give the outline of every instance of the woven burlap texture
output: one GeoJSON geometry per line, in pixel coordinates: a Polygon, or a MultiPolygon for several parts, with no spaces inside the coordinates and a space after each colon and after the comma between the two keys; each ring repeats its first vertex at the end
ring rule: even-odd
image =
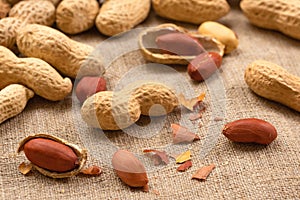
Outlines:
{"type": "MultiPolygon", "coordinates": [[[[162,148],[170,144],[172,139],[171,134],[170,123],[177,123],[180,119],[180,109],[166,118],[166,122],[159,133],[150,138],[139,138],[120,132],[108,132],[103,135],[99,131],[82,128],[78,111],[78,105],[71,95],[61,102],[51,102],[36,96],[29,102],[24,112],[0,125],[0,199],[139,199],[295,199],[300,198],[300,139],[299,135],[300,119],[299,113],[279,104],[257,96],[247,87],[243,77],[245,68],[248,64],[257,59],[264,59],[278,64],[284,67],[293,74],[300,76],[300,43],[278,32],[261,29],[251,25],[239,9],[234,7],[227,16],[223,17],[220,22],[230,27],[238,34],[240,42],[238,49],[224,57],[220,75],[226,97],[219,102],[224,102],[224,107],[216,109],[222,109],[225,114],[222,121],[216,122],[217,126],[212,140],[216,139],[216,144],[206,157],[199,156],[201,149],[205,147],[204,140],[208,136],[207,132],[212,125],[211,120],[211,111],[215,109],[210,101],[214,92],[209,90],[205,83],[195,84],[188,77],[185,66],[173,66],[197,92],[206,91],[208,108],[200,121],[201,127],[196,131],[200,136],[202,140],[187,147],[192,150],[193,167],[187,171],[182,173],[177,172],[174,160],[167,166],[154,168],[148,171],[150,192],[146,193],[138,189],[132,189],[121,182],[110,167],[112,152],[117,148],[124,148],[140,154],[144,148],[162,148]],[[103,172],[99,177],[79,176],[66,179],[55,179],[47,178],[35,171],[25,176],[18,171],[18,165],[26,159],[23,153],[17,154],[18,143],[25,137],[36,133],[45,133],[58,136],[87,149],[90,153],[88,159],[87,166],[95,164],[102,166],[103,172]],[[254,117],[266,120],[273,124],[277,129],[278,137],[272,144],[265,146],[250,144],[237,144],[231,142],[221,134],[221,127],[227,122],[246,117],[254,117]],[[192,174],[200,167],[214,162],[216,167],[206,181],[191,180],[192,174]],[[107,141],[116,146],[104,147],[107,141]],[[92,136],[87,135],[87,131],[94,132],[92,136]]],[[[136,65],[146,63],[138,51],[126,54],[114,62],[106,73],[109,89],[113,88],[121,76],[136,65]]],[[[86,33],[73,37],[73,39],[95,46],[106,38],[102,36],[95,29],[86,33]]],[[[169,21],[160,18],[152,14],[141,26],[150,26],[169,21]]],[[[195,29],[198,27],[180,23],[176,24],[195,29]]],[[[143,119],[139,124],[147,123],[147,119],[143,119]]],[[[158,76],[168,76],[162,73],[158,76]]],[[[119,47],[115,45],[112,50],[119,47]]]]}

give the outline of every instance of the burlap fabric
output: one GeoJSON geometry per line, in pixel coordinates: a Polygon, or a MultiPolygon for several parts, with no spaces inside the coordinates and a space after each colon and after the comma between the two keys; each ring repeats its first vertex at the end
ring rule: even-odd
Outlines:
{"type": "MultiPolygon", "coordinates": [[[[221,71],[219,75],[226,95],[224,99],[217,99],[212,96],[217,93],[209,89],[205,83],[199,85],[191,82],[185,71],[185,67],[174,66],[183,79],[192,85],[196,92],[206,91],[208,108],[200,122],[201,127],[193,130],[200,135],[201,141],[188,146],[179,147],[178,151],[190,148],[193,154],[193,167],[186,172],[180,173],[176,171],[177,166],[172,159],[168,166],[148,168],[150,192],[146,194],[138,189],[132,189],[123,184],[111,169],[110,163],[112,152],[119,148],[129,149],[134,152],[140,154],[142,149],[149,148],[163,149],[171,143],[171,135],[170,124],[179,121],[183,111],[177,110],[167,118],[160,132],[152,137],[140,138],[120,132],[107,132],[103,135],[97,130],[85,128],[78,112],[78,102],[74,101],[72,94],[62,102],[51,102],[36,96],[30,100],[24,112],[0,125],[0,135],[1,139],[0,148],[0,199],[130,199],[300,199],[300,165],[299,138],[300,117],[299,113],[284,106],[259,97],[250,91],[243,79],[244,69],[251,62],[257,59],[263,59],[271,61],[284,67],[293,74],[300,76],[299,64],[300,60],[300,43],[277,32],[265,30],[250,25],[237,6],[233,5],[230,14],[219,20],[237,32],[240,40],[240,44],[237,50],[224,57],[221,71]],[[46,133],[61,137],[71,142],[79,145],[90,150],[87,166],[94,164],[102,166],[103,172],[99,177],[78,176],[66,179],[55,179],[47,178],[35,171],[25,176],[18,172],[18,165],[26,160],[25,155],[16,153],[18,144],[24,137],[37,133],[46,133]],[[220,134],[222,125],[227,122],[246,117],[255,117],[269,121],[277,128],[278,138],[272,144],[265,146],[250,144],[238,144],[230,142],[224,136],[220,134]],[[205,182],[190,179],[192,174],[200,167],[214,162],[216,168],[205,182]],[[220,115],[224,114],[222,121],[215,122],[213,118],[220,115]],[[200,154],[209,150],[211,144],[212,150],[206,155],[200,154]],[[218,110],[216,116],[212,115],[213,110],[218,110]],[[223,102],[223,104],[214,104],[214,102],[223,102]],[[225,105],[217,108],[213,105],[225,105]],[[215,140],[217,145],[212,145],[215,140]]],[[[111,90],[121,77],[134,66],[145,63],[139,52],[132,52],[122,56],[112,64],[106,75],[108,82],[108,86],[111,90]]],[[[95,46],[106,38],[102,36],[94,29],[86,33],[72,37],[76,40],[95,46]]],[[[160,18],[152,14],[141,26],[150,26],[169,21],[160,18]]],[[[140,121],[139,125],[146,125],[150,121],[146,118],[140,121]]],[[[198,27],[180,23],[176,23],[195,30],[198,27]]],[[[169,80],[168,75],[162,73],[157,76],[164,76],[169,80]]],[[[178,86],[184,88],[184,84],[178,86]]],[[[117,45],[112,48],[118,49],[117,45]]]]}

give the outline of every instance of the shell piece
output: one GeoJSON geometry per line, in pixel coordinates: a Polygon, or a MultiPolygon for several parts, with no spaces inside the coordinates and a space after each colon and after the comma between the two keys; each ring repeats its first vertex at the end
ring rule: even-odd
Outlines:
{"type": "Polygon", "coordinates": [[[16,37],[18,29],[24,24],[21,20],[16,18],[11,17],[7,17],[5,18],[0,20],[0,45],[1,45],[10,49],[10,50],[14,50],[17,48],[16,45],[16,37]]]}
{"type": "Polygon", "coordinates": [[[256,60],[247,66],[244,76],[245,81],[252,91],[259,95],[263,97],[283,104],[299,112],[300,112],[300,77],[294,75],[290,73],[282,67],[271,62],[266,61],[262,60],[256,60]]]}
{"type": "Polygon", "coordinates": [[[99,13],[96,19],[96,25],[99,31],[105,35],[112,36],[129,30],[143,21],[147,17],[150,10],[151,4],[151,0],[108,0],[110,1],[105,1],[100,9],[99,13]]]}
{"type": "Polygon", "coordinates": [[[161,49],[158,49],[155,41],[158,36],[163,35],[170,33],[179,32],[187,34],[194,38],[198,40],[205,50],[209,52],[216,52],[223,56],[225,47],[222,43],[215,39],[209,36],[204,36],[198,33],[192,33],[185,29],[174,24],[161,24],[161,25],[147,29],[140,34],[139,39],[139,45],[141,49],[142,53],[146,60],[159,63],[166,64],[179,64],[186,65],[198,55],[188,56],[184,56],[176,55],[161,53],[161,49]]]}
{"type": "Polygon", "coordinates": [[[31,90],[27,88],[22,85],[16,84],[11,84],[0,91],[0,124],[4,121],[21,113],[25,107],[29,99],[33,97],[35,93],[31,90]]]}
{"type": "Polygon", "coordinates": [[[39,58],[49,63],[59,71],[64,74],[72,78],[75,78],[80,70],[80,76],[90,75],[94,75],[95,76],[104,72],[104,68],[100,59],[90,54],[93,52],[94,48],[90,46],[73,40],[68,37],[64,34],[59,31],[49,27],[41,25],[35,24],[29,24],[19,29],[19,32],[17,36],[17,44],[20,51],[23,55],[30,57],[34,57],[39,58]]]}
{"type": "Polygon", "coordinates": [[[195,24],[199,24],[205,21],[216,20],[226,15],[230,11],[230,7],[226,0],[214,0],[212,1],[202,0],[152,0],[152,5],[155,11],[159,16],[179,21],[187,22],[195,24]]]}
{"type": "Polygon", "coordinates": [[[25,85],[29,88],[33,90],[37,95],[41,96],[46,99],[54,101],[61,100],[65,98],[72,90],[72,81],[68,78],[63,78],[54,68],[44,61],[40,59],[34,58],[19,58],[12,52],[8,49],[4,47],[0,46],[0,64],[1,68],[0,73],[0,89],[5,87],[10,84],[19,83],[25,85]]]}
{"type": "Polygon", "coordinates": [[[242,10],[251,23],[259,27],[268,29],[277,30],[289,36],[300,40],[300,4],[299,0],[254,0],[256,1],[250,0],[244,0],[239,4],[242,10]]]}
{"type": "Polygon", "coordinates": [[[51,2],[43,0],[28,0],[26,1],[22,1],[13,6],[9,13],[9,17],[14,17],[19,19],[25,22],[26,23],[34,23],[43,25],[50,26],[55,22],[55,8],[53,4],[51,2]]]}
{"type": "Polygon", "coordinates": [[[23,151],[24,145],[30,140],[36,138],[43,138],[50,139],[65,145],[69,146],[75,153],[78,157],[79,164],[78,167],[73,170],[68,172],[64,172],[60,173],[47,170],[37,166],[33,164],[34,169],[35,168],[41,173],[46,176],[54,178],[66,178],[71,177],[78,174],[84,166],[86,162],[87,158],[87,151],[84,149],[79,148],[77,145],[69,143],[63,139],[51,135],[45,134],[37,134],[35,135],[29,136],[22,140],[19,145],[17,152],[19,153],[19,152],[23,151]]]}
{"type": "Polygon", "coordinates": [[[99,11],[99,5],[97,1],[98,0],[63,0],[58,6],[56,12],[56,23],[59,29],[66,33],[71,34],[75,34],[80,33],[89,29],[94,25],[95,19],[99,11]]]}

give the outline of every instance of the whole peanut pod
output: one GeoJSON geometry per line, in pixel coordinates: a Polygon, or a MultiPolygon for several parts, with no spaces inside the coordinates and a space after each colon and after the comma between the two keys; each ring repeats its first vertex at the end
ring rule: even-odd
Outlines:
{"type": "Polygon", "coordinates": [[[11,8],[10,4],[5,0],[0,0],[0,19],[5,18],[9,12],[11,8]]]}
{"type": "Polygon", "coordinates": [[[10,49],[11,50],[16,51],[17,48],[16,43],[16,36],[19,28],[24,25],[24,22],[23,22],[19,19],[11,17],[8,17],[0,20],[0,45],[10,49]]]}
{"type": "Polygon", "coordinates": [[[178,105],[178,101],[176,95],[172,89],[163,84],[152,82],[146,82],[148,83],[130,85],[122,90],[114,92],[112,91],[105,91],[94,94],[85,100],[81,109],[81,114],[84,121],[90,126],[100,128],[104,130],[119,130],[123,128],[126,128],[138,121],[140,115],[160,116],[171,112],[178,105]],[[161,105],[157,107],[153,105],[161,105]]]}
{"type": "Polygon", "coordinates": [[[112,36],[129,30],[143,21],[148,16],[151,6],[151,0],[109,0],[110,1],[105,1],[101,7],[95,23],[98,30],[105,35],[112,36]]]}
{"type": "Polygon", "coordinates": [[[95,0],[63,0],[58,6],[56,12],[56,24],[59,29],[66,33],[71,34],[77,34],[85,31],[89,29],[94,25],[96,17],[99,11],[99,3],[95,0]]]}
{"type": "Polygon", "coordinates": [[[282,67],[274,63],[268,61],[262,60],[256,60],[247,66],[244,76],[245,81],[251,90],[258,95],[271,100],[278,102],[291,108],[299,112],[300,112],[300,77],[294,75],[290,73],[282,67]]]}
{"type": "Polygon", "coordinates": [[[22,140],[18,148],[18,152],[24,151],[25,155],[32,164],[34,168],[44,175],[54,178],[65,178],[73,176],[79,173],[83,167],[85,163],[87,158],[87,154],[86,150],[80,148],[76,145],[70,143],[60,138],[56,137],[46,134],[37,134],[35,135],[29,136],[22,140]]]}
{"type": "Polygon", "coordinates": [[[248,143],[269,144],[276,139],[277,135],[277,132],[274,126],[268,122],[260,119],[252,118],[248,118],[246,119],[242,119],[231,122],[225,125],[225,126],[222,132],[226,137],[232,141],[237,142],[248,143]]]}
{"type": "Polygon", "coordinates": [[[50,64],[63,74],[72,78],[76,78],[77,74],[81,76],[90,75],[100,75],[104,73],[104,69],[102,63],[100,59],[91,55],[94,49],[94,48],[88,45],[74,41],[59,31],[49,27],[41,25],[35,24],[29,24],[19,29],[19,32],[17,36],[17,45],[21,53],[26,56],[39,58],[49,63],[50,64]]]}
{"type": "Polygon", "coordinates": [[[21,20],[25,23],[30,24],[34,23],[43,25],[50,26],[55,22],[55,8],[53,4],[51,2],[43,0],[25,0],[27,1],[22,1],[13,6],[9,13],[9,17],[13,17],[21,20]]]}
{"type": "Polygon", "coordinates": [[[11,84],[6,87],[0,91],[0,124],[4,121],[8,119],[17,115],[23,111],[29,99],[33,97],[35,93],[31,90],[27,88],[22,85],[16,84],[11,84]]]}
{"type": "Polygon", "coordinates": [[[112,163],[114,169],[116,173],[123,182],[132,187],[143,187],[143,191],[148,191],[148,179],[145,167],[144,166],[141,161],[136,158],[133,153],[130,152],[126,150],[119,150],[113,154],[112,163]]]}
{"type": "Polygon", "coordinates": [[[40,59],[34,58],[19,58],[15,56],[15,54],[8,49],[0,45],[0,89],[10,84],[17,83],[23,84],[34,91],[37,95],[41,96],[46,99],[54,101],[61,100],[65,98],[72,90],[72,81],[68,78],[62,78],[58,72],[46,62],[40,59]]]}

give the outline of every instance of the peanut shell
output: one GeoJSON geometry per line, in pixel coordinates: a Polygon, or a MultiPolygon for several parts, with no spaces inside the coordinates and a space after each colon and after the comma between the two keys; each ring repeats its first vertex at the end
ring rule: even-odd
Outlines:
{"type": "Polygon", "coordinates": [[[160,48],[159,50],[155,41],[157,37],[166,34],[171,33],[175,33],[177,32],[187,34],[192,37],[196,39],[203,47],[205,51],[215,52],[223,56],[224,52],[224,47],[225,47],[222,43],[215,39],[209,36],[205,36],[197,33],[193,33],[179,26],[172,24],[166,23],[168,24],[162,24],[155,27],[149,28],[142,32],[139,36],[139,44],[142,53],[145,59],[149,61],[154,62],[165,64],[177,64],[186,65],[198,55],[185,56],[175,55],[174,54],[162,53],[160,48]]]}
{"type": "Polygon", "coordinates": [[[294,75],[290,73],[282,67],[274,63],[268,61],[260,60],[256,60],[247,66],[244,76],[245,81],[251,90],[258,95],[271,100],[278,102],[291,108],[299,112],[300,112],[300,77],[294,75]]]}
{"type": "Polygon", "coordinates": [[[72,78],[78,78],[77,74],[81,76],[90,75],[94,75],[94,76],[103,74],[104,70],[100,59],[92,55],[94,48],[88,45],[74,41],[59,31],[49,27],[41,25],[35,24],[29,24],[19,29],[19,32],[17,36],[17,45],[21,53],[26,56],[39,58],[49,63],[50,64],[63,74],[72,78]]]}
{"type": "Polygon", "coordinates": [[[72,81],[68,78],[63,78],[54,68],[44,61],[40,59],[34,58],[19,58],[15,56],[15,54],[8,49],[0,45],[0,64],[1,68],[0,73],[0,89],[14,83],[19,83],[24,85],[33,90],[37,95],[41,96],[46,99],[54,101],[61,100],[65,98],[72,90],[72,81]]]}
{"type": "Polygon", "coordinates": [[[105,35],[112,36],[129,30],[140,23],[146,19],[150,10],[151,4],[151,0],[108,0],[110,1],[105,1],[100,9],[99,13],[96,19],[96,25],[99,31],[105,35]]]}
{"type": "Polygon", "coordinates": [[[254,0],[256,1],[248,0],[241,0],[240,6],[243,12],[252,24],[262,28],[280,31],[281,32],[286,35],[292,37],[296,39],[300,39],[300,4],[299,0],[254,0]]]}
{"type": "Polygon", "coordinates": [[[155,11],[159,16],[179,21],[192,23],[195,24],[199,24],[205,21],[213,21],[218,19],[226,15],[230,11],[230,7],[226,0],[213,0],[215,1],[200,0],[152,0],[152,5],[155,11]]]}
{"type": "Polygon", "coordinates": [[[89,29],[94,25],[96,17],[99,11],[99,5],[97,1],[98,0],[63,0],[58,6],[56,12],[56,24],[59,29],[66,33],[71,34],[77,34],[85,31],[89,29]]]}
{"type": "Polygon", "coordinates": [[[34,96],[34,92],[31,90],[27,88],[22,85],[16,84],[11,84],[6,87],[0,91],[0,124],[6,120],[17,115],[23,111],[29,99],[30,99],[34,96]]]}
{"type": "Polygon", "coordinates": [[[21,20],[25,23],[34,23],[43,25],[50,26],[55,22],[55,8],[53,4],[51,2],[43,0],[25,0],[27,1],[22,1],[13,6],[9,13],[9,17],[13,17],[17,18],[21,20]]]}

